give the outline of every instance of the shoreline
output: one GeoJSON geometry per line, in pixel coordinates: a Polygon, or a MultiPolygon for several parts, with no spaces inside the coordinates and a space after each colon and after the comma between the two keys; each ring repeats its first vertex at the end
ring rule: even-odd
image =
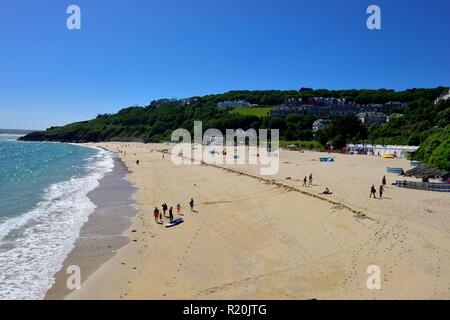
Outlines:
{"type": "Polygon", "coordinates": [[[132,223],[131,219],[136,213],[134,206],[135,202],[132,198],[137,189],[125,178],[129,173],[128,168],[116,154],[112,152],[114,167],[112,171],[106,174],[99,182],[99,186],[87,194],[88,198],[96,205],[96,209],[89,215],[89,219],[80,230],[80,234],[74,245],[74,247],[64,261],[62,268],[54,275],[55,280],[52,286],[47,292],[44,299],[47,300],[54,300],[63,299],[72,291],[66,288],[66,280],[70,275],[66,271],[69,266],[75,265],[80,267],[81,279],[81,284],[87,280],[99,267],[113,257],[119,249],[123,247],[129,243],[130,239],[124,235],[125,232],[132,223]],[[116,211],[120,208],[120,214],[116,211]]]}

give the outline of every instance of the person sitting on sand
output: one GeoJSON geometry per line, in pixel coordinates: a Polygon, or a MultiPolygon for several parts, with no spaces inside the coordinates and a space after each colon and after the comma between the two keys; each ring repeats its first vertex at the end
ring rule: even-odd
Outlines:
{"type": "Polygon", "coordinates": [[[173,207],[171,206],[169,210],[169,218],[170,222],[172,222],[174,218],[173,215],[173,207]]]}
{"type": "Polygon", "coordinates": [[[139,165],[140,163],[140,161],[138,160],[136,160],[136,164],[139,165]]]}
{"type": "Polygon", "coordinates": [[[383,185],[380,185],[379,190],[379,197],[382,198],[383,192],[384,190],[383,185]]]}
{"type": "Polygon", "coordinates": [[[176,207],[177,207],[177,214],[180,215],[181,215],[181,206],[179,202],[176,207]]]}
{"type": "Polygon", "coordinates": [[[189,205],[192,212],[194,209],[194,200],[192,197],[189,203],[189,205]]]}
{"type": "Polygon", "coordinates": [[[159,224],[160,214],[159,210],[156,206],[154,210],[154,215],[155,221],[158,225],[159,224]]]}
{"type": "Polygon", "coordinates": [[[328,188],[327,186],[323,192],[323,194],[330,195],[333,193],[331,192],[330,191],[328,188]]]}
{"type": "Polygon", "coordinates": [[[376,197],[376,190],[374,186],[375,185],[372,185],[369,198],[371,198],[373,196],[375,199],[376,197]]]}

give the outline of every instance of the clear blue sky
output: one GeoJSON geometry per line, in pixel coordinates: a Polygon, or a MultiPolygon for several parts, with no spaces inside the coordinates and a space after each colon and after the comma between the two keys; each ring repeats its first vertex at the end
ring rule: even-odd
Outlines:
{"type": "Polygon", "coordinates": [[[296,89],[304,87],[341,89],[352,88],[384,88],[403,89],[413,87],[450,86],[450,1],[444,0],[423,1],[405,0],[368,1],[352,0],[339,1],[323,0],[132,0],[1,0],[0,8],[0,128],[20,128],[39,129],[94,117],[99,113],[113,112],[130,105],[145,105],[155,98],[176,98],[223,92],[234,89],[296,89]],[[380,5],[382,14],[382,29],[371,31],[366,28],[366,7],[371,4],[380,5]],[[80,5],[82,14],[82,29],[70,31],[66,27],[66,7],[72,4],[80,5]]]}

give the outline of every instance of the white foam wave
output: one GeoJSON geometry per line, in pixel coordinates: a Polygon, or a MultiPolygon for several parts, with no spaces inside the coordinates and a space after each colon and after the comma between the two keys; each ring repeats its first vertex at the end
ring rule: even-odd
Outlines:
{"type": "Polygon", "coordinates": [[[46,189],[43,200],[31,211],[21,216],[8,220],[0,226],[0,299],[43,299],[47,291],[52,285],[54,281],[54,276],[61,268],[65,259],[73,248],[81,228],[88,219],[90,213],[95,210],[95,206],[86,195],[98,186],[100,179],[114,168],[114,161],[110,152],[98,148],[98,153],[90,159],[87,166],[88,174],[81,177],[73,177],[69,180],[51,185],[46,189]]]}

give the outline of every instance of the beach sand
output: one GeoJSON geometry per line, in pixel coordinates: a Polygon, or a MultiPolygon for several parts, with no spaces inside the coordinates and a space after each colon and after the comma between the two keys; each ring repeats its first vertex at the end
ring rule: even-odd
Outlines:
{"type": "Polygon", "coordinates": [[[123,234],[131,240],[83,282],[82,288],[67,295],[67,299],[380,299],[450,299],[450,219],[449,215],[450,197],[444,193],[403,189],[390,185],[398,176],[386,173],[386,166],[409,168],[409,162],[401,159],[383,159],[371,156],[353,155],[334,155],[336,162],[322,164],[318,159],[324,153],[308,152],[280,151],[280,172],[275,177],[260,176],[257,166],[241,166],[223,165],[225,169],[208,165],[174,165],[167,153],[164,159],[159,151],[169,146],[160,144],[118,143],[101,143],[97,145],[115,152],[122,150],[127,153],[117,153],[131,171],[127,178],[139,189],[135,195],[138,212],[129,229],[123,234]],[[162,202],[174,207],[180,202],[185,222],[173,228],[166,228],[155,223],[152,213],[155,206],[161,207],[162,202]],[[367,289],[367,269],[372,264],[381,268],[381,290],[367,289]],[[372,184],[378,187],[384,174],[389,181],[383,199],[369,199],[369,189],[372,184]],[[313,174],[313,186],[302,187],[303,176],[313,174]],[[195,213],[188,210],[188,202],[192,196],[196,200],[195,213]],[[320,195],[326,186],[332,191],[332,195],[320,195]]]}

